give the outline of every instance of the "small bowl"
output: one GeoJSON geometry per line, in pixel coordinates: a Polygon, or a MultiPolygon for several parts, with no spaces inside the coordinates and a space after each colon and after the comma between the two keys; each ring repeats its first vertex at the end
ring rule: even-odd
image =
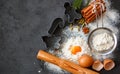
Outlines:
{"type": "Polygon", "coordinates": [[[109,29],[104,27],[99,27],[101,28],[98,28],[92,31],[89,36],[88,39],[88,44],[92,52],[93,53],[101,55],[106,55],[112,53],[115,49],[117,45],[117,38],[115,34],[114,34],[112,30],[109,29]],[[95,48],[93,46],[92,40],[95,35],[100,34],[102,33],[108,33],[108,34],[112,36],[110,37],[112,37],[114,41],[114,45],[109,49],[108,50],[100,51],[95,50],[95,48]]]}

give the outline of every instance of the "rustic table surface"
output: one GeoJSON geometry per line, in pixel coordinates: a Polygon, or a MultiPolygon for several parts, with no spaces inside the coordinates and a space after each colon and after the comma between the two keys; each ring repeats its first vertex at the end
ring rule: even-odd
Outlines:
{"type": "MultiPolygon", "coordinates": [[[[36,59],[36,55],[39,49],[46,49],[45,43],[42,40],[41,36],[45,36],[48,35],[48,31],[51,26],[52,22],[55,18],[62,18],[64,15],[65,10],[64,7],[63,8],[65,2],[70,0],[0,0],[0,74],[50,74],[45,70],[43,70],[39,73],[39,71],[41,71],[41,69],[40,62],[36,59]]],[[[101,74],[119,74],[120,72],[120,41],[118,41],[118,45],[117,48],[114,53],[115,53],[115,56],[116,66],[113,70],[106,72],[108,71],[101,71],[101,74]]],[[[113,8],[114,8],[120,11],[120,0],[112,0],[113,2],[112,1],[113,8]]],[[[117,26],[120,28],[120,25],[117,26]]]]}

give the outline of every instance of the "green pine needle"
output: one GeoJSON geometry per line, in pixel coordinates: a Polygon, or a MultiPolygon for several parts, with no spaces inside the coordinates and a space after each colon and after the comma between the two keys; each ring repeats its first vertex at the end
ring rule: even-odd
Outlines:
{"type": "Polygon", "coordinates": [[[75,9],[80,9],[82,2],[82,0],[74,0],[72,7],[75,9]]]}
{"type": "Polygon", "coordinates": [[[90,0],[88,0],[86,6],[88,6],[90,2],[90,0]]]}

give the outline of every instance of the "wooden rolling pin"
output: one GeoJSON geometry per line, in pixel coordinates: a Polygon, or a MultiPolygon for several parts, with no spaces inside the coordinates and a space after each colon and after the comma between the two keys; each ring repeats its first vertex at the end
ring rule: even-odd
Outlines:
{"type": "Polygon", "coordinates": [[[67,71],[72,73],[73,74],[100,74],[96,72],[86,68],[83,68],[76,64],[67,60],[62,59],[55,56],[42,50],[40,50],[37,55],[37,59],[47,61],[45,62],[49,62],[58,66],[61,68],[66,70],[67,71]]]}

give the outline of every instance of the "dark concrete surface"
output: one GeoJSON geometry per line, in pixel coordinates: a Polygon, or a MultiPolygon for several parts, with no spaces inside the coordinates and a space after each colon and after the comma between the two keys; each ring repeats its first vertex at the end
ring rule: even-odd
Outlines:
{"type": "MultiPolygon", "coordinates": [[[[46,49],[46,47],[42,40],[41,36],[43,36],[48,35],[48,31],[54,19],[60,17],[62,18],[64,14],[64,3],[70,0],[0,0],[0,74],[50,74],[44,70],[40,73],[37,71],[41,70],[40,62],[36,59],[36,55],[39,49],[46,49]]],[[[102,71],[101,74],[119,74],[120,72],[120,48],[119,44],[120,46],[119,40],[117,50],[115,51],[116,55],[116,61],[118,65],[117,65],[115,69],[108,72],[106,71],[102,71]]],[[[113,3],[113,7],[119,10],[120,10],[120,5],[119,7],[120,1],[120,0],[114,0],[113,3]]],[[[118,27],[120,27],[119,25],[118,27]]]]}

